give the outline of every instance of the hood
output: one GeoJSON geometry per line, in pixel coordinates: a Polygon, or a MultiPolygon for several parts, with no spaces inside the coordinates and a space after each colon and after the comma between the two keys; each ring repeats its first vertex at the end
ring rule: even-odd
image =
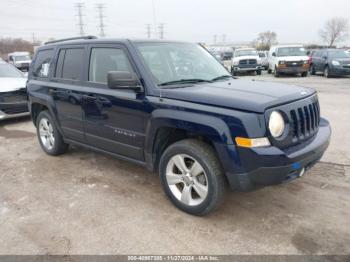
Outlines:
{"type": "Polygon", "coordinates": [[[25,64],[23,63],[28,64],[26,63],[30,64],[31,62],[31,60],[19,60],[14,62],[16,63],[14,64],[25,64]]]}
{"type": "Polygon", "coordinates": [[[233,61],[235,61],[250,59],[255,59],[259,60],[259,56],[254,56],[250,55],[252,56],[243,56],[235,57],[234,56],[233,61]]]}
{"type": "Polygon", "coordinates": [[[307,97],[315,93],[312,89],[296,86],[277,83],[236,79],[230,81],[226,81],[210,83],[203,83],[181,88],[167,89],[162,89],[161,92],[162,97],[172,99],[180,100],[197,103],[222,107],[253,112],[262,113],[268,108],[294,101],[307,97]]]}
{"type": "Polygon", "coordinates": [[[27,79],[25,78],[14,78],[4,77],[0,77],[0,92],[9,92],[14,91],[25,88],[27,79]]]}
{"type": "Polygon", "coordinates": [[[278,61],[299,61],[304,60],[302,61],[309,60],[309,57],[307,56],[284,56],[280,57],[277,57],[278,61]]]}

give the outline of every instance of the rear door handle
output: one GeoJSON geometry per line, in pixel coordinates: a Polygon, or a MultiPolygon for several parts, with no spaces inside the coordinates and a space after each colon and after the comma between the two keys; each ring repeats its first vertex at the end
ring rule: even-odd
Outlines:
{"type": "Polygon", "coordinates": [[[57,94],[59,91],[56,89],[49,89],[49,94],[52,95],[57,94]]]}

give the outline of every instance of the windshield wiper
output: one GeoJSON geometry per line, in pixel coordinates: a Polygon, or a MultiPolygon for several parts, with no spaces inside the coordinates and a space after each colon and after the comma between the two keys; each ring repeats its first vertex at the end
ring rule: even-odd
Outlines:
{"type": "Polygon", "coordinates": [[[223,75],[216,77],[210,80],[212,81],[216,81],[230,78],[234,78],[230,75],[223,75]]]}
{"type": "Polygon", "coordinates": [[[198,79],[192,78],[194,79],[183,79],[171,81],[165,82],[158,84],[158,86],[164,86],[180,84],[186,84],[199,83],[206,82],[210,83],[213,81],[202,79],[198,79]]]}

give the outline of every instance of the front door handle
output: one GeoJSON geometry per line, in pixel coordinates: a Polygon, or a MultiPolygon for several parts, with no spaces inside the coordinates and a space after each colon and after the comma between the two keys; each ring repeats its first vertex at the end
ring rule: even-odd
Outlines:
{"type": "Polygon", "coordinates": [[[85,100],[90,101],[96,101],[97,99],[97,97],[93,95],[84,95],[81,97],[85,100]]]}

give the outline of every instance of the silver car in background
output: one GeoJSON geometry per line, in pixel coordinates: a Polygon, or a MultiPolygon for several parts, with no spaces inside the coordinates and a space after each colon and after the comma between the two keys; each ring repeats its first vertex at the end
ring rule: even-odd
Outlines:
{"type": "Polygon", "coordinates": [[[12,65],[0,59],[0,120],[17,117],[29,115],[28,104],[27,100],[26,83],[27,79],[23,73],[12,65]]]}

